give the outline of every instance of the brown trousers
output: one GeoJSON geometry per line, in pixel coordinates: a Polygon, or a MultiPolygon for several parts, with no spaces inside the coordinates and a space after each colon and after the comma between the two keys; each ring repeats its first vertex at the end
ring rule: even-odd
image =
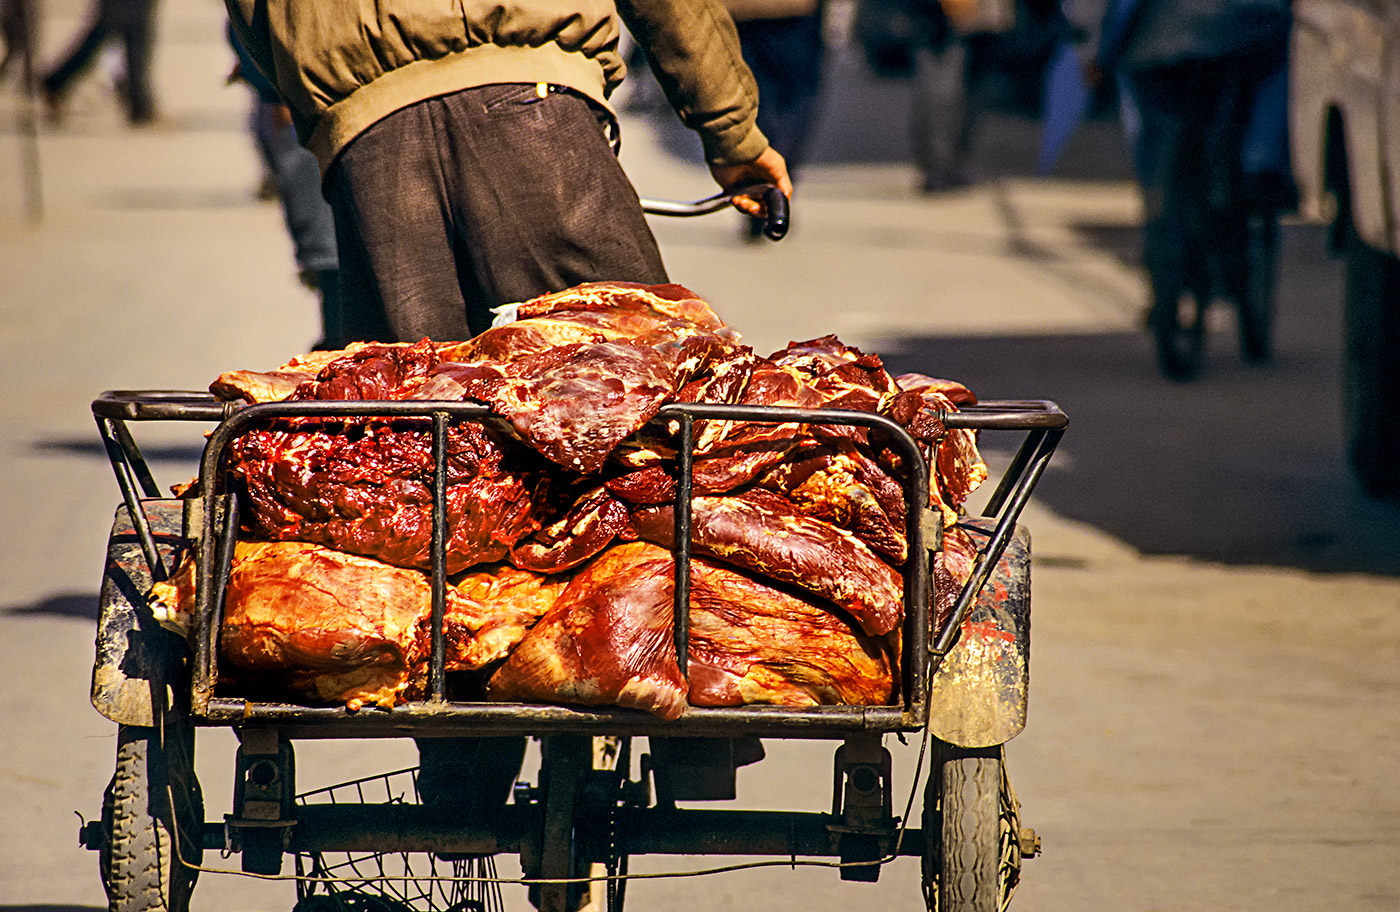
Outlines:
{"type": "Polygon", "coordinates": [[[491,308],[591,281],[616,280],[656,284],[669,280],[638,198],[607,139],[608,113],[567,89],[541,91],[535,84],[502,84],[475,88],[424,101],[396,112],[357,136],[332,165],[325,188],[335,214],[348,340],[378,341],[458,340],[477,334],[491,325],[491,308]]]}

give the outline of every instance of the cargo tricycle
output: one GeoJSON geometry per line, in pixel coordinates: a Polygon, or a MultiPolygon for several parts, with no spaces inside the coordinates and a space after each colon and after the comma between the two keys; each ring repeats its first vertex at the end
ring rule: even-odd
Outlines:
{"type": "Polygon", "coordinates": [[[1021,441],[980,515],[961,519],[979,546],[971,576],[957,593],[950,620],[935,629],[931,614],[931,557],[941,547],[944,520],[929,508],[928,467],[906,430],[878,413],[672,402],[653,419],[679,434],[679,485],[675,503],[675,643],[680,670],[686,671],[693,423],[708,419],[839,424],[878,429],[904,454],[907,552],[896,705],[690,707],[673,722],[633,709],[457,700],[447,691],[442,626],[446,564],[444,434],[455,423],[487,420],[487,407],[469,402],[306,401],[235,405],[202,393],[115,390],[92,405],[120,490],[103,579],[91,702],[118,727],[116,767],[98,818],[82,826],[81,842],[99,853],[102,878],[114,911],[186,910],[198,875],[214,871],[296,879],[299,909],[498,909],[500,884],[521,884],[543,912],[623,908],[632,855],[767,856],[772,860],[716,865],[711,872],[768,864],[832,867],[843,881],[876,881],[884,865],[919,858],[926,906],[946,912],[1002,909],[1039,840],[1021,824],[1002,749],[1025,725],[1029,679],[1030,544],[1017,520],[1064,433],[1068,418],[1052,401],[985,402],[940,415],[946,427],[1016,434],[1021,441]],[[386,710],[258,702],[220,690],[220,612],[240,508],[221,476],[223,451],[237,436],[274,418],[327,416],[417,417],[432,424],[434,463],[432,650],[426,695],[386,710]],[[507,801],[489,815],[454,816],[419,800],[414,768],[299,794],[293,746],[301,739],[475,738],[524,735],[539,742],[538,779],[517,782],[507,801]],[[808,811],[708,809],[695,803],[734,798],[736,770],[765,738],[833,742],[832,766],[811,785],[832,787],[829,800],[808,811]],[[131,429],[150,420],[192,422],[208,430],[195,496],[164,497],[131,429]],[[231,727],[239,737],[233,807],[207,814],[193,764],[196,733],[208,727],[231,727]],[[197,610],[188,640],[157,623],[145,595],[188,552],[197,563],[197,610]],[[897,796],[886,736],[919,740],[919,765],[907,796],[897,796]],[[523,877],[497,877],[492,856],[518,856],[523,877]],[[918,778],[927,778],[917,820],[912,807],[918,778]]]}

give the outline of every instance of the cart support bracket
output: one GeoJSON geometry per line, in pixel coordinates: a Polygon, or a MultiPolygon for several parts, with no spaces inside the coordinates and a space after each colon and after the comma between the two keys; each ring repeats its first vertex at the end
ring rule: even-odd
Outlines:
{"type": "Polygon", "coordinates": [[[897,834],[897,824],[892,814],[891,755],[883,746],[879,735],[863,734],[848,738],[836,751],[832,816],[835,822],[827,826],[842,864],[841,877],[843,881],[876,882],[881,868],[876,862],[892,850],[897,834]]]}
{"type": "Polygon", "coordinates": [[[234,812],[226,818],[226,840],[230,847],[242,852],[243,870],[256,873],[273,874],[280,872],[282,854],[291,843],[291,830],[297,824],[293,815],[295,792],[294,755],[291,741],[283,737],[274,729],[245,729],[241,734],[241,745],[237,754],[234,812]]]}

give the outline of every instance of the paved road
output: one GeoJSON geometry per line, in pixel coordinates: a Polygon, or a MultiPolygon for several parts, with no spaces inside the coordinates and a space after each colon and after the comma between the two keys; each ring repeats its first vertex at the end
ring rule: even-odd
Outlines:
{"type": "MultiPolygon", "coordinates": [[[[828,331],[885,356],[894,366],[961,378],[986,398],[1054,397],[1074,425],[1026,520],[1035,535],[1035,630],[1030,727],[1008,748],[1012,777],[1046,852],[1028,865],[1014,908],[1022,910],[1388,910],[1400,907],[1399,752],[1394,745],[1400,677],[1400,512],[1358,498],[1337,448],[1338,268],[1325,258],[1315,226],[1288,227],[1276,364],[1259,370],[1238,365],[1228,318],[1220,321],[1203,378],[1187,387],[1157,379],[1140,325],[1143,294],[1133,263],[1137,206],[1111,127],[1096,124],[1077,137],[1056,179],[1031,179],[1034,127],[1012,116],[991,117],[979,141],[985,181],[973,190],[936,199],[914,197],[901,134],[907,100],[900,86],[873,83],[841,57],[813,164],[800,179],[796,230],[782,245],[742,245],[732,218],[656,223],[672,276],[702,293],[760,351],[828,331]]],[[[87,410],[92,396],[107,388],[201,388],[222,368],[275,365],[316,337],[314,302],[296,283],[276,208],[251,199],[258,172],[243,126],[245,95],[225,87],[217,4],[165,3],[157,80],[168,123],[136,134],[123,129],[99,80],[84,87],[65,126],[41,134],[43,221],[26,221],[16,104],[6,85],[0,106],[0,676],[0,912],[86,910],[104,905],[93,856],[76,846],[77,814],[95,815],[112,764],[113,728],[86,704],[97,583],[116,494],[87,410]]],[[[773,869],[694,881],[636,882],[628,895],[632,909],[919,907],[916,864],[893,865],[876,885],[841,884],[831,872],[773,869]]],[[[828,745],[770,743],[770,759],[740,775],[742,805],[820,809],[829,802],[828,745]]],[[[630,115],[623,160],[645,195],[697,198],[711,191],[704,170],[676,156],[676,132],[630,115]]],[[[410,762],[403,743],[299,744],[300,784],[307,789],[410,762]]],[[[196,910],[286,910],[290,887],[205,876],[195,894],[196,910]]],[[[211,817],[230,808],[232,737],[214,730],[201,735],[198,764],[211,817]]],[[[188,430],[146,438],[165,482],[187,478],[198,442],[188,430]]],[[[44,43],[57,52],[82,11],[78,0],[53,0],[44,43]]],[[[914,746],[893,744],[900,803],[913,773],[914,746]]],[[[1006,442],[984,440],[993,462],[1005,457],[1006,442]]]]}

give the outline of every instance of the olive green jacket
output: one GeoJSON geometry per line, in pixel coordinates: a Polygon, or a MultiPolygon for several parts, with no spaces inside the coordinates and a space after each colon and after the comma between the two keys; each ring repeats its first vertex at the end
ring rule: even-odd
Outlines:
{"type": "Polygon", "coordinates": [[[577,0],[566,4],[544,0],[357,0],[225,0],[234,32],[289,105],[302,142],[316,155],[324,174],[338,153],[359,133],[394,111],[428,98],[494,83],[547,83],[568,87],[604,104],[626,72],[618,52],[619,16],[648,54],[666,94],[686,125],[699,133],[709,164],[741,164],[754,160],[769,144],[756,127],[757,93],[751,73],[743,63],[735,28],[720,0],[577,0]]]}

